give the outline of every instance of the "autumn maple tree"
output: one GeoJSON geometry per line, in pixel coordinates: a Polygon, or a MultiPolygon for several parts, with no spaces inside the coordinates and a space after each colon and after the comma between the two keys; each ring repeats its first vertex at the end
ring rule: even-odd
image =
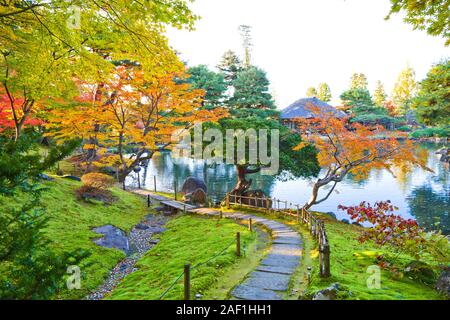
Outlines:
{"type": "Polygon", "coordinates": [[[13,98],[8,95],[5,91],[0,89],[0,132],[9,129],[14,130],[14,135],[16,140],[18,139],[21,130],[26,126],[37,126],[43,122],[34,116],[33,102],[21,97],[13,98]]]}
{"type": "Polygon", "coordinates": [[[80,105],[66,110],[54,109],[47,126],[50,131],[50,135],[61,140],[76,136],[82,138],[85,142],[83,147],[86,151],[95,150],[93,158],[85,158],[84,161],[95,167],[111,166],[117,168],[119,181],[123,182],[128,174],[138,165],[147,160],[151,159],[154,153],[164,148],[170,148],[172,144],[178,142],[172,135],[182,135],[182,130],[189,130],[195,123],[205,121],[215,121],[227,113],[222,109],[206,110],[201,107],[204,91],[192,89],[190,84],[178,80],[185,78],[186,74],[182,65],[176,72],[164,72],[160,74],[148,76],[137,66],[123,65],[116,68],[109,79],[101,84],[101,89],[98,85],[80,84],[83,93],[80,99],[80,105]]]}
{"type": "Polygon", "coordinates": [[[317,117],[309,119],[297,119],[298,126],[305,140],[294,148],[298,150],[310,144],[314,145],[318,152],[318,160],[325,173],[314,182],[311,197],[303,207],[307,209],[322,202],[326,201],[335,189],[336,185],[341,182],[349,173],[358,178],[366,178],[372,169],[385,169],[392,173],[395,167],[409,168],[417,166],[427,169],[425,161],[414,153],[413,143],[404,136],[403,142],[395,137],[403,134],[396,132],[389,132],[381,126],[366,126],[356,123],[351,123],[346,119],[339,119],[315,107],[310,107],[317,117]],[[319,191],[328,185],[332,186],[323,197],[319,199],[319,191]]]}

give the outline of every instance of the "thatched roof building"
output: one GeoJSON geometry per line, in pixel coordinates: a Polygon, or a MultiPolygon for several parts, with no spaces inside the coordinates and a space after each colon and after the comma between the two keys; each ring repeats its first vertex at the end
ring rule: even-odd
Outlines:
{"type": "Polygon", "coordinates": [[[286,108],[281,112],[280,119],[307,118],[312,118],[315,116],[310,109],[312,107],[317,107],[321,109],[325,113],[330,113],[334,115],[338,118],[345,117],[345,113],[336,109],[330,105],[326,103],[315,97],[311,98],[305,98],[298,100],[286,108]]]}
{"type": "Polygon", "coordinates": [[[296,127],[292,119],[299,118],[313,118],[318,116],[312,112],[311,107],[316,107],[320,109],[323,114],[331,114],[338,118],[342,118],[346,116],[344,112],[337,109],[315,97],[310,98],[305,98],[298,100],[283,110],[280,115],[280,119],[284,125],[293,129],[296,127]]]}

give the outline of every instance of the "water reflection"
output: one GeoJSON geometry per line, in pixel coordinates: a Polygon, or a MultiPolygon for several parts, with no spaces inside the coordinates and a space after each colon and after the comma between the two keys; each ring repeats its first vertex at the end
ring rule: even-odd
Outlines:
{"type": "MultiPolygon", "coordinates": [[[[349,205],[354,205],[364,200],[371,202],[390,199],[399,209],[398,213],[407,218],[416,218],[420,225],[430,229],[436,229],[436,221],[440,222],[440,228],[450,235],[449,206],[449,184],[450,178],[448,166],[438,160],[440,156],[434,153],[441,145],[427,143],[420,145],[416,152],[426,153],[428,165],[435,173],[426,172],[418,168],[409,171],[405,168],[394,168],[395,177],[389,172],[385,170],[372,170],[367,178],[363,179],[350,175],[341,183],[327,201],[313,207],[314,210],[327,212],[332,210],[340,219],[348,218],[344,213],[337,211],[338,204],[349,205]]],[[[209,193],[213,200],[220,200],[233,188],[236,183],[235,169],[233,165],[216,165],[208,166],[202,161],[187,159],[178,159],[175,163],[168,152],[155,155],[141,173],[142,186],[153,191],[154,185],[154,176],[156,176],[156,188],[160,191],[173,191],[175,180],[179,189],[186,178],[192,176],[204,179],[208,187],[209,193]]],[[[310,196],[311,180],[305,179],[298,179],[291,181],[281,181],[272,176],[262,176],[258,173],[250,176],[253,180],[253,189],[260,189],[278,199],[285,200],[297,204],[304,204],[310,196]]],[[[128,185],[137,185],[137,180],[134,173],[127,180],[128,185]]],[[[328,190],[322,190],[324,195],[328,190]]]]}

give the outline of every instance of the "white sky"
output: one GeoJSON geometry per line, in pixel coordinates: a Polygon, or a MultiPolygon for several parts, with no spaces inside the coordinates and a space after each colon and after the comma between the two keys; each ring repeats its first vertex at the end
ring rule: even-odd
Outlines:
{"type": "Polygon", "coordinates": [[[326,81],[332,89],[334,105],[339,102],[338,96],[349,86],[350,76],[355,72],[362,72],[369,78],[369,89],[373,90],[377,79],[382,81],[389,94],[400,71],[408,64],[415,69],[417,80],[423,79],[432,64],[450,55],[450,48],[444,46],[444,39],[429,36],[423,31],[413,31],[411,26],[402,22],[402,17],[397,15],[385,22],[384,18],[389,11],[389,0],[196,0],[191,6],[194,13],[203,17],[196,23],[196,30],[191,32],[171,29],[167,32],[170,43],[176,50],[181,52],[181,58],[190,65],[205,64],[214,69],[225,50],[231,49],[243,57],[242,41],[237,27],[242,24],[252,25],[253,44],[252,63],[262,68],[266,71],[271,82],[271,92],[275,98],[279,109],[283,109],[296,100],[305,96],[307,88],[326,81]]]}

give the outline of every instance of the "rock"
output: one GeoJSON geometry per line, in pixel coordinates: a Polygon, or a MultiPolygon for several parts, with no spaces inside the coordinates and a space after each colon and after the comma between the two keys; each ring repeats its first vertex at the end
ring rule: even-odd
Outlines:
{"type": "Polygon", "coordinates": [[[156,234],[164,232],[167,229],[157,226],[152,226],[148,227],[149,228],[147,229],[151,232],[156,234]]]}
{"type": "Polygon", "coordinates": [[[94,239],[93,242],[100,246],[108,248],[115,248],[123,251],[128,254],[129,250],[129,243],[127,238],[125,232],[111,225],[106,225],[96,228],[94,228],[93,231],[99,234],[103,234],[103,237],[99,239],[94,239]]]}
{"type": "Polygon", "coordinates": [[[136,225],[135,228],[139,230],[146,230],[150,228],[149,226],[143,223],[140,223],[136,225]]]}
{"type": "Polygon", "coordinates": [[[48,176],[48,175],[41,173],[40,175],[39,173],[39,178],[43,180],[50,181],[54,181],[54,178],[48,176]]]}
{"type": "Polygon", "coordinates": [[[362,225],[360,223],[356,222],[352,222],[352,225],[360,226],[361,228],[362,225]]]}
{"type": "Polygon", "coordinates": [[[447,268],[444,268],[437,280],[435,287],[437,291],[447,296],[448,297],[450,297],[450,267],[445,267],[447,268]]]}
{"type": "Polygon", "coordinates": [[[185,194],[183,197],[183,201],[190,204],[197,205],[202,205],[206,204],[207,200],[207,195],[203,189],[199,188],[194,191],[195,192],[185,194]]]}
{"type": "Polygon", "coordinates": [[[346,224],[350,224],[349,220],[347,219],[343,219],[340,221],[346,224]]]}
{"type": "Polygon", "coordinates": [[[337,220],[337,217],[335,213],[331,212],[328,212],[325,214],[331,217],[336,220],[337,220]]]}
{"type": "Polygon", "coordinates": [[[206,194],[207,192],[207,187],[205,183],[200,179],[193,177],[188,177],[184,182],[181,190],[181,194],[184,195],[191,193],[197,190],[198,189],[202,189],[206,194]]]}
{"type": "Polygon", "coordinates": [[[334,283],[329,287],[323,290],[317,292],[313,295],[312,300],[336,300],[338,296],[339,291],[342,289],[339,283],[334,283]]]}
{"type": "Polygon", "coordinates": [[[405,275],[415,280],[417,280],[423,283],[428,284],[433,284],[435,280],[436,277],[434,272],[431,267],[427,264],[423,262],[419,261],[411,261],[406,267],[404,271],[405,271],[405,275]]]}
{"type": "Polygon", "coordinates": [[[69,175],[65,175],[64,177],[63,175],[63,178],[72,180],[77,181],[81,181],[81,178],[76,176],[69,175]]]}

